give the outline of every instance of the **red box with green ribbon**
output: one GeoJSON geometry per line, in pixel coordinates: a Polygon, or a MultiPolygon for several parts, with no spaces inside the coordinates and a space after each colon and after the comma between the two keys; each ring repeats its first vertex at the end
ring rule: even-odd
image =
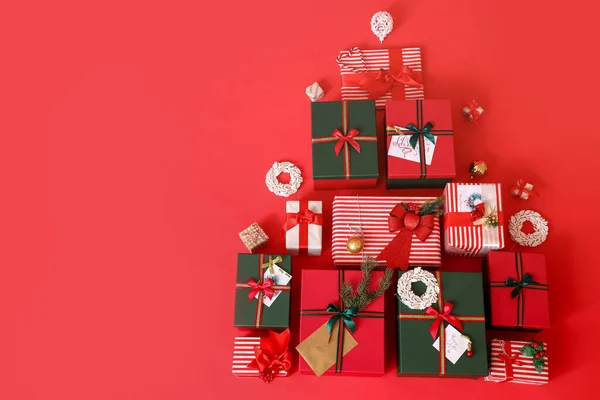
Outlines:
{"type": "Polygon", "coordinates": [[[313,179],[315,189],[335,189],[367,187],[376,187],[378,176],[378,159],[375,106],[374,101],[364,101],[318,102],[312,103],[312,145],[313,179]]]}
{"type": "Polygon", "coordinates": [[[283,269],[290,276],[292,272],[291,255],[265,254],[238,254],[234,319],[234,326],[246,328],[287,328],[289,324],[290,298],[291,281],[284,285],[278,284],[275,278],[265,278],[265,276],[273,275],[276,267],[283,269]],[[264,304],[262,299],[266,296],[271,298],[278,292],[277,299],[269,306],[264,304]]]}
{"type": "MultiPolygon", "coordinates": [[[[358,312],[345,306],[341,300],[342,284],[346,281],[355,284],[362,279],[362,271],[304,270],[302,274],[300,324],[300,344],[297,349],[301,355],[299,359],[299,371],[304,374],[331,375],[338,374],[356,376],[379,376],[385,373],[384,306],[384,296],[379,297],[358,312]]],[[[372,271],[369,289],[374,290],[384,273],[380,271],[372,271]]]]}
{"type": "MultiPolygon", "coordinates": [[[[422,310],[410,308],[398,298],[397,333],[397,372],[399,376],[430,376],[479,377],[488,375],[488,364],[484,310],[483,281],[481,273],[445,272],[435,271],[434,275],[440,290],[436,302],[422,310]],[[471,340],[472,355],[462,354],[455,365],[446,358],[446,330],[450,324],[471,340]],[[439,338],[439,352],[432,344],[439,338]]],[[[424,292],[424,286],[420,281],[413,284],[415,294],[419,296],[424,292]]],[[[401,276],[408,272],[401,272],[401,276]]]]}
{"type": "Polygon", "coordinates": [[[488,254],[487,263],[487,271],[490,284],[489,298],[491,327],[498,328],[513,328],[529,330],[539,330],[550,327],[547,277],[546,272],[546,258],[544,254],[493,251],[488,254]]]}
{"type": "Polygon", "coordinates": [[[402,101],[386,101],[386,108],[387,180],[387,188],[442,188],[456,176],[454,146],[454,137],[452,124],[450,100],[404,100],[402,101]]]}

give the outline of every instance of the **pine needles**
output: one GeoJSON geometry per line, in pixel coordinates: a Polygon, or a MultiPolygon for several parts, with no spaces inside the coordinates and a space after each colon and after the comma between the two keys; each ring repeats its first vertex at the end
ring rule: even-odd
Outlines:
{"type": "Polygon", "coordinates": [[[362,277],[355,290],[352,284],[348,282],[343,282],[340,296],[344,304],[344,308],[354,308],[359,311],[366,307],[369,303],[383,295],[391,285],[393,275],[393,271],[388,268],[384,271],[384,276],[379,279],[378,286],[375,290],[370,290],[371,274],[373,270],[378,264],[373,258],[366,257],[361,265],[362,277]]]}

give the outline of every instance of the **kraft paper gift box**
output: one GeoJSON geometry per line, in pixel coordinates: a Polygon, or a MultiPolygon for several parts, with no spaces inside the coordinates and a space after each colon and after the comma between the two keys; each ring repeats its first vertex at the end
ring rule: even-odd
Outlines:
{"type": "Polygon", "coordinates": [[[291,278],[292,268],[290,255],[266,254],[238,254],[238,259],[235,298],[234,327],[251,328],[287,328],[289,324],[291,278]],[[265,303],[271,303],[267,297],[270,292],[272,298],[276,296],[269,307],[265,303]]]}
{"type": "Polygon", "coordinates": [[[497,383],[509,382],[514,383],[536,385],[543,385],[548,383],[549,379],[549,366],[547,350],[548,348],[546,343],[538,341],[529,342],[521,341],[513,341],[493,339],[490,348],[490,365],[489,374],[484,380],[497,383]],[[534,354],[540,354],[540,356],[536,359],[534,354]]]}
{"type": "Polygon", "coordinates": [[[490,287],[489,293],[490,323],[491,328],[506,328],[532,330],[538,330],[550,328],[548,291],[546,268],[546,258],[544,254],[490,251],[485,264],[490,287]]]}
{"type": "Polygon", "coordinates": [[[312,148],[313,182],[315,189],[342,189],[366,187],[375,187],[378,179],[378,157],[375,106],[374,101],[343,101],[341,102],[320,102],[312,103],[312,148]]]}
{"type": "MultiPolygon", "coordinates": [[[[385,373],[384,306],[384,296],[377,298],[352,318],[355,324],[355,332],[351,333],[343,317],[334,322],[330,336],[327,331],[327,322],[337,313],[326,311],[330,304],[335,306],[340,310],[345,310],[340,298],[341,285],[345,280],[355,284],[362,279],[362,271],[304,270],[302,274],[300,322],[300,344],[297,348],[301,355],[299,359],[299,371],[303,374],[332,375],[336,374],[354,376],[381,376],[385,373]],[[304,356],[308,357],[310,361],[305,360],[304,356]],[[303,342],[309,337],[309,342],[303,342]]],[[[372,271],[370,289],[377,287],[378,280],[384,275],[382,271],[372,271]]]]}
{"type": "Polygon", "coordinates": [[[501,184],[487,183],[478,184],[470,183],[448,183],[444,191],[445,202],[444,207],[444,251],[451,255],[468,256],[472,257],[485,256],[491,250],[503,249],[505,245],[504,232],[505,225],[504,220],[501,184]],[[490,225],[491,217],[497,221],[497,226],[490,225]],[[480,206],[484,209],[482,215],[477,215],[480,206]]]}
{"type": "MultiPolygon", "coordinates": [[[[472,343],[473,354],[470,358],[465,352],[454,364],[447,359],[444,351],[438,351],[433,345],[435,340],[430,332],[432,325],[439,317],[432,316],[425,311],[412,309],[397,298],[398,311],[397,322],[397,371],[398,375],[466,377],[477,377],[488,376],[488,366],[482,273],[436,272],[434,274],[440,288],[438,299],[431,307],[441,314],[450,303],[453,307],[449,314],[458,319],[462,325],[461,332],[469,337],[472,343]]],[[[435,333],[440,345],[446,343],[446,332],[450,325],[442,318],[435,333]]]]}
{"type": "Polygon", "coordinates": [[[342,85],[341,92],[342,100],[348,101],[353,100],[376,100],[376,108],[384,108],[386,101],[391,100],[415,100],[424,98],[424,92],[422,72],[421,49],[417,47],[369,50],[365,50],[355,47],[349,50],[344,50],[339,53],[337,60],[340,69],[342,85]]]}
{"type": "Polygon", "coordinates": [[[387,188],[444,188],[456,175],[455,164],[454,137],[452,124],[450,100],[406,100],[404,101],[387,101],[386,107],[387,179],[387,188]]]}
{"type": "MultiPolygon", "coordinates": [[[[349,196],[336,196],[333,203],[332,220],[332,254],[334,265],[359,266],[363,258],[361,253],[350,253],[346,246],[349,237],[356,228],[361,228],[364,236],[364,254],[376,259],[386,247],[396,236],[397,232],[390,232],[388,217],[395,206],[402,202],[421,204],[428,200],[434,200],[436,197],[391,197],[349,196]]],[[[417,236],[413,235],[411,239],[410,249],[409,266],[439,267],[441,263],[441,241],[439,217],[434,217],[433,231],[425,241],[421,241],[417,236]]]]}
{"type": "Polygon", "coordinates": [[[289,253],[295,255],[312,255],[317,256],[321,255],[322,247],[322,225],[323,227],[322,205],[322,201],[286,201],[286,222],[284,228],[285,232],[286,248],[289,253]]]}

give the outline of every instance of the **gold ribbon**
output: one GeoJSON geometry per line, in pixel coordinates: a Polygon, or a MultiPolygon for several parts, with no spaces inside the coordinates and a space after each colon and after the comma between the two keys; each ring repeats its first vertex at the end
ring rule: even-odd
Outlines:
{"type": "Polygon", "coordinates": [[[275,274],[274,269],[273,267],[275,263],[278,263],[283,261],[283,260],[280,255],[273,259],[272,256],[269,256],[269,258],[268,262],[264,263],[261,265],[261,269],[269,268],[268,269],[268,270],[270,274],[275,274]]]}

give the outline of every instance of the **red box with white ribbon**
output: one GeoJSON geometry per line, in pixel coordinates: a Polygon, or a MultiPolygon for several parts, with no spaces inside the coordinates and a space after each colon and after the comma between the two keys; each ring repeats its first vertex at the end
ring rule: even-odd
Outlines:
{"type": "Polygon", "coordinates": [[[322,247],[322,201],[303,201],[286,201],[286,217],[285,230],[286,248],[288,252],[293,255],[312,255],[317,256],[321,255],[322,247]]]}
{"type": "Polygon", "coordinates": [[[514,341],[508,341],[493,339],[491,343],[491,358],[489,375],[485,379],[486,381],[499,383],[506,382],[536,385],[540,385],[547,384],[549,380],[549,367],[546,343],[538,342],[539,347],[534,352],[538,357],[536,362],[544,364],[539,373],[533,362],[535,356],[528,356],[521,353],[520,349],[537,342],[514,341]]]}
{"type": "Polygon", "coordinates": [[[349,50],[341,51],[337,59],[340,68],[342,84],[341,95],[343,101],[358,100],[376,100],[376,108],[384,108],[386,100],[415,100],[424,98],[424,94],[422,74],[421,49],[417,47],[407,48],[364,50],[355,47],[349,50]]]}
{"type": "MultiPolygon", "coordinates": [[[[332,222],[332,256],[335,265],[360,265],[364,256],[360,253],[352,253],[347,250],[347,242],[351,234],[360,228],[363,234],[363,250],[364,254],[373,258],[377,258],[387,245],[397,236],[397,232],[390,232],[388,221],[391,212],[400,202],[422,204],[430,199],[434,201],[435,197],[379,197],[357,196],[336,196],[333,201],[332,222]]],[[[441,241],[439,217],[433,217],[433,225],[431,233],[423,242],[416,235],[411,236],[409,266],[439,267],[441,263],[441,241]]]]}
{"type": "Polygon", "coordinates": [[[503,208],[501,194],[501,185],[490,183],[475,184],[469,183],[448,183],[444,191],[444,251],[451,255],[455,255],[475,257],[484,256],[491,250],[503,249],[505,245],[503,208]]]}

